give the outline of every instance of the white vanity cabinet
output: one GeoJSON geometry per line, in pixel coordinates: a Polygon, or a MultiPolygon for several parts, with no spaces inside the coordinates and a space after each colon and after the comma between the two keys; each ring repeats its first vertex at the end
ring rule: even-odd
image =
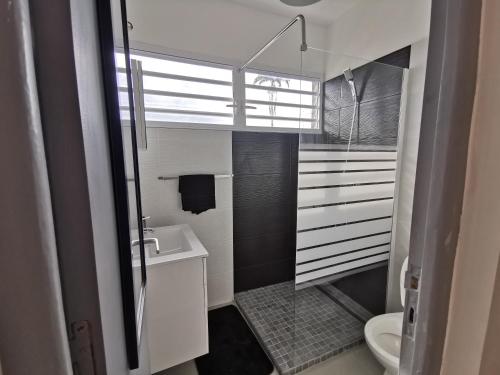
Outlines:
{"type": "MultiPolygon", "coordinates": [[[[150,357],[151,373],[158,372],[208,353],[207,289],[206,274],[206,250],[195,252],[187,256],[190,248],[202,246],[196,237],[198,244],[188,243],[194,235],[188,226],[184,230],[189,230],[187,238],[181,238],[177,243],[181,246],[176,251],[168,250],[147,259],[147,277],[146,312],[148,332],[148,342],[150,357]]],[[[162,240],[160,233],[154,233],[158,237],[161,249],[162,240]]],[[[163,228],[154,228],[159,232],[163,228]]]]}

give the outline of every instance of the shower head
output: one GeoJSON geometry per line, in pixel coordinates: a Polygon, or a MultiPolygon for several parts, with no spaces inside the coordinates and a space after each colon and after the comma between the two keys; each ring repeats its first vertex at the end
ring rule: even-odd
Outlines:
{"type": "Polygon", "coordinates": [[[343,71],[343,73],[345,78],[350,87],[352,96],[354,101],[357,103],[358,99],[356,87],[354,81],[354,77],[351,69],[349,68],[343,71]]]}
{"type": "Polygon", "coordinates": [[[343,75],[344,73],[344,76],[347,81],[347,82],[352,81],[354,81],[354,79],[352,71],[349,67],[348,69],[344,70],[343,75]]]}

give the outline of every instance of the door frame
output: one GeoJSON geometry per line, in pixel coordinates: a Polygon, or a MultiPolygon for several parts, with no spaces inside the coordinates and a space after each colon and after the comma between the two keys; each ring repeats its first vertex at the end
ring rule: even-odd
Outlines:
{"type": "Polygon", "coordinates": [[[415,187],[409,257],[409,267],[405,283],[406,295],[400,367],[400,375],[419,374],[431,375],[440,373],[448,319],[450,295],[456,250],[458,239],[467,164],[469,137],[475,93],[482,2],[475,0],[433,0],[432,7],[428,57],[415,187]]]}

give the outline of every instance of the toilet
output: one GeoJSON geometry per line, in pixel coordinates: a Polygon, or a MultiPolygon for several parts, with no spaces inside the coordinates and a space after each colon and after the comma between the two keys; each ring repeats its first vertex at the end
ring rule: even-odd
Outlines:
{"type": "MultiPolygon", "coordinates": [[[[401,339],[403,320],[403,312],[379,315],[374,317],[367,322],[364,329],[365,337],[368,346],[375,357],[384,367],[385,371],[384,375],[397,375],[399,371],[399,363],[401,344],[401,339]]],[[[400,275],[400,286],[401,302],[404,307],[405,298],[404,279],[408,264],[408,258],[406,258],[403,263],[400,275]]]]}

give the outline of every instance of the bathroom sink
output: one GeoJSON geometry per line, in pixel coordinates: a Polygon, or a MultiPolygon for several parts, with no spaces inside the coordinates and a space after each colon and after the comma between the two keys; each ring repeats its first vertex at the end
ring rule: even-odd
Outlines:
{"type": "MultiPolygon", "coordinates": [[[[158,227],[152,228],[152,231],[145,233],[145,253],[147,266],[162,263],[180,261],[186,259],[208,256],[208,253],[188,224],[158,227]]],[[[132,241],[133,247],[134,260],[138,259],[138,246],[133,246],[137,241],[132,241]]]]}

